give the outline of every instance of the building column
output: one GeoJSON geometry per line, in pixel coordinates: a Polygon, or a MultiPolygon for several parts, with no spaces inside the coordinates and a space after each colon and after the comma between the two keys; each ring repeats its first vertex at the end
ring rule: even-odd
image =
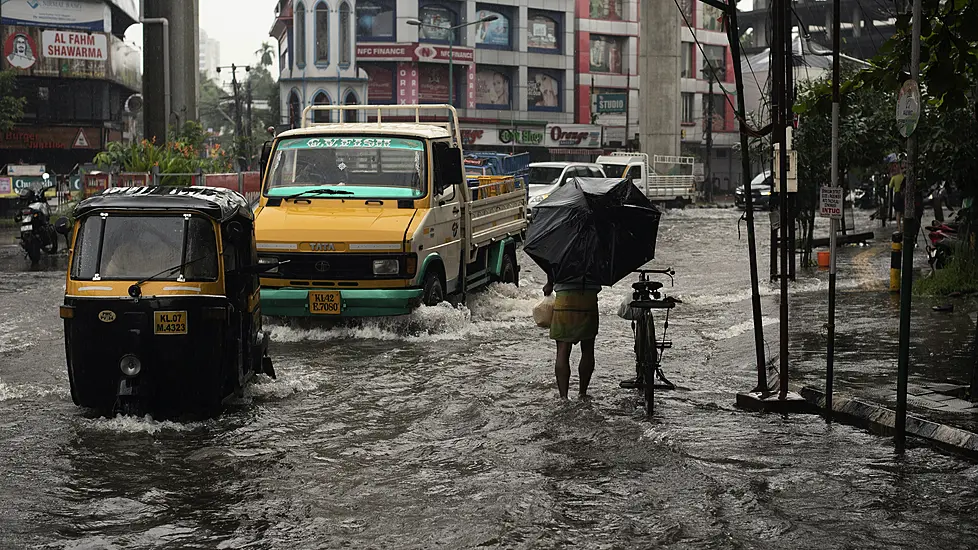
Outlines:
{"type": "Polygon", "coordinates": [[[680,151],[680,123],[679,119],[680,99],[680,30],[681,20],[673,0],[641,0],[641,11],[639,72],[642,113],[640,124],[641,150],[650,155],[678,155],[680,151]]]}

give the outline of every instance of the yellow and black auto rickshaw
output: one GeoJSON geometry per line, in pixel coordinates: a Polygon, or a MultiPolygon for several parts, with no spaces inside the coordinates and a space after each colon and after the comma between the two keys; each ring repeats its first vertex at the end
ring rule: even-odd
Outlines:
{"type": "MultiPolygon", "coordinates": [[[[236,393],[257,373],[275,375],[268,355],[268,335],[262,330],[258,274],[269,266],[259,266],[255,243],[253,214],[246,200],[236,192],[216,188],[133,187],[110,188],[78,204],[76,210],[64,305],[59,310],[65,324],[67,365],[73,401],[79,406],[126,414],[160,413],[166,416],[200,412],[217,413],[226,399],[236,393]]],[[[72,234],[66,219],[55,224],[61,233],[72,234]]]]}

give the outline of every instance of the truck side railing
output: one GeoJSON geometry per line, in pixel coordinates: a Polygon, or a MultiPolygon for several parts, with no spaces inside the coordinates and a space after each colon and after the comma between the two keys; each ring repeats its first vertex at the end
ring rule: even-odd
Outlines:
{"type": "Polygon", "coordinates": [[[311,105],[304,108],[302,115],[302,128],[335,124],[345,124],[342,114],[347,111],[363,112],[368,115],[373,114],[376,118],[376,124],[381,128],[383,123],[383,114],[395,111],[413,111],[415,124],[428,124],[442,127],[448,130],[453,140],[453,146],[461,148],[461,133],[457,111],[454,106],[446,104],[416,104],[412,105],[311,105]],[[316,112],[323,112],[332,113],[334,110],[340,113],[339,122],[332,122],[320,123],[314,122],[310,114],[316,112]],[[422,112],[427,113],[435,111],[448,111],[448,122],[430,122],[421,120],[422,112]]]}

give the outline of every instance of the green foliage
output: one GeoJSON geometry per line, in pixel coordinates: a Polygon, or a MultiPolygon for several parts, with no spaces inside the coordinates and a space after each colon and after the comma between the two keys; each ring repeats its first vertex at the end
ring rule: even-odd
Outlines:
{"type": "Polygon", "coordinates": [[[13,126],[23,115],[23,108],[26,103],[26,99],[16,95],[16,76],[13,70],[4,70],[0,72],[0,131],[9,131],[13,126]]]}
{"type": "MultiPolygon", "coordinates": [[[[149,172],[156,168],[160,174],[187,174],[202,171],[206,173],[219,173],[232,171],[230,160],[224,149],[217,145],[212,148],[205,148],[205,135],[199,123],[191,121],[184,124],[178,131],[174,132],[174,141],[159,146],[153,141],[144,140],[127,144],[116,142],[109,143],[106,149],[95,157],[95,162],[101,169],[119,172],[149,172]]],[[[162,177],[161,185],[188,185],[192,182],[189,176],[162,177]]]]}
{"type": "Polygon", "coordinates": [[[942,269],[934,271],[931,276],[919,279],[914,284],[913,291],[915,295],[928,296],[946,296],[954,292],[962,292],[967,293],[978,292],[978,257],[972,249],[962,244],[955,247],[954,254],[947,265],[942,269]]]}

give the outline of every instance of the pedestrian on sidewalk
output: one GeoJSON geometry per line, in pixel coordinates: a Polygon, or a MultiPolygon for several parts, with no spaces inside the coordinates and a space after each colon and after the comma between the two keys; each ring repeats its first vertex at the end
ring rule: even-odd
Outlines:
{"type": "Polygon", "coordinates": [[[555,283],[552,273],[548,273],[548,280],[543,290],[546,297],[556,292],[553,314],[550,329],[550,336],[556,343],[557,349],[555,373],[560,399],[568,399],[570,372],[570,355],[575,344],[580,344],[582,355],[578,366],[579,379],[579,399],[584,400],[588,399],[587,391],[595,366],[594,347],[599,325],[598,298],[602,285],[590,283],[583,277],[578,281],[555,283]]]}
{"type": "Polygon", "coordinates": [[[902,190],[905,177],[904,174],[903,162],[904,154],[891,153],[885,158],[885,162],[888,164],[890,176],[889,187],[893,192],[893,199],[892,204],[897,224],[897,231],[902,233],[903,227],[903,218],[905,202],[902,190]]]}

